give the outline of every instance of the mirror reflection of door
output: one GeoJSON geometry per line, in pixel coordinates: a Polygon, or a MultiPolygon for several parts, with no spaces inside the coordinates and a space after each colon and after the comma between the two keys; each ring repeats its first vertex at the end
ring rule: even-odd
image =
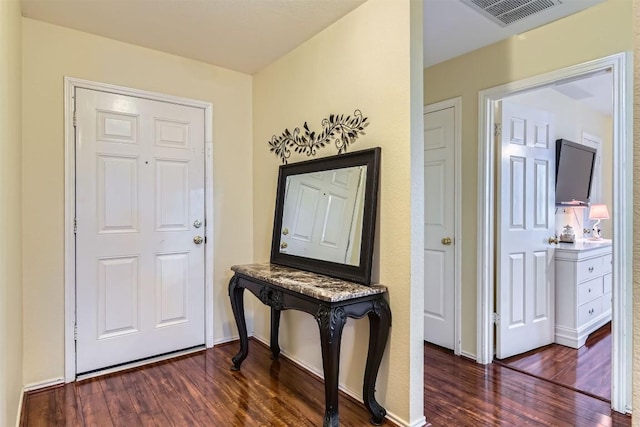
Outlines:
{"type": "Polygon", "coordinates": [[[359,266],[364,192],[366,177],[366,165],[320,172],[288,176],[282,222],[280,252],[299,256],[359,266]]]}

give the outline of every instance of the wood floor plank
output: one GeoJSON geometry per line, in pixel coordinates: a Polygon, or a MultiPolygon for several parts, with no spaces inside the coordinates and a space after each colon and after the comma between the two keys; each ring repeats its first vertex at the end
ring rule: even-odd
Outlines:
{"type": "Polygon", "coordinates": [[[630,426],[630,417],[613,413],[608,403],[558,385],[547,382],[502,366],[496,363],[484,366],[469,360],[454,356],[452,352],[425,343],[425,412],[427,419],[435,426],[454,425],[458,426],[489,425],[512,426],[528,425],[551,426],[590,426],[605,425],[630,426]]]}
{"type": "Polygon", "coordinates": [[[611,335],[611,323],[608,323],[590,335],[584,346],[579,349],[574,349],[557,344],[553,344],[496,362],[504,366],[583,392],[610,402],[611,396],[611,354],[612,350],[611,335]]]}
{"type": "MultiPolygon", "coordinates": [[[[311,427],[321,425],[324,412],[324,388],[321,380],[285,358],[273,362],[267,347],[251,339],[249,355],[238,372],[229,371],[230,359],[238,351],[238,344],[224,345],[193,354],[131,370],[27,394],[21,426],[60,426],[205,426],[242,427],[246,426],[311,427]]],[[[425,345],[424,410],[427,419],[433,427],[483,426],[630,427],[630,417],[614,413],[605,402],[496,364],[483,366],[434,346],[425,345]]],[[[341,394],[339,399],[341,426],[360,427],[369,425],[369,415],[363,404],[341,394]]],[[[387,420],[383,425],[392,426],[387,420]]]]}

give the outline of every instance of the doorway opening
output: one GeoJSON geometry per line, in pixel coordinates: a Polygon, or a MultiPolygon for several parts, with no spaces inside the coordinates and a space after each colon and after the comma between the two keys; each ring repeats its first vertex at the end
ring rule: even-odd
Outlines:
{"type": "Polygon", "coordinates": [[[613,343],[611,366],[612,389],[611,404],[613,409],[623,413],[631,411],[631,312],[630,308],[631,296],[631,243],[632,171],[628,161],[632,158],[631,127],[631,99],[629,95],[631,76],[628,54],[621,53],[480,92],[480,153],[478,177],[479,181],[478,296],[478,363],[492,363],[494,352],[494,306],[496,275],[495,267],[497,225],[494,220],[496,197],[496,140],[493,127],[495,120],[494,103],[507,97],[603,73],[611,73],[613,83],[612,146],[612,250],[615,255],[612,259],[612,323],[611,335],[613,343]]]}

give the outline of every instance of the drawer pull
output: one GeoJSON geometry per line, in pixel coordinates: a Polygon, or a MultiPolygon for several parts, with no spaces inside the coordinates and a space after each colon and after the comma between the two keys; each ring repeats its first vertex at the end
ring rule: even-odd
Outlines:
{"type": "Polygon", "coordinates": [[[591,293],[591,288],[589,288],[588,291],[588,293],[591,293]]]}
{"type": "Polygon", "coordinates": [[[592,266],[590,267],[588,268],[590,269],[588,269],[591,274],[594,270],[594,267],[592,266]]]}
{"type": "Polygon", "coordinates": [[[590,314],[588,315],[593,315],[594,311],[594,310],[595,309],[591,308],[588,313],[590,314]]]}

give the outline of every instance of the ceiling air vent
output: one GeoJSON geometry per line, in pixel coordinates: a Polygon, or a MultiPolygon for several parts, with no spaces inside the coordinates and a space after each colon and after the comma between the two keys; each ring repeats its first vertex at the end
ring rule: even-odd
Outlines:
{"type": "Polygon", "coordinates": [[[506,27],[519,21],[560,5],[563,3],[559,0],[461,0],[461,1],[502,27],[506,27]]]}

